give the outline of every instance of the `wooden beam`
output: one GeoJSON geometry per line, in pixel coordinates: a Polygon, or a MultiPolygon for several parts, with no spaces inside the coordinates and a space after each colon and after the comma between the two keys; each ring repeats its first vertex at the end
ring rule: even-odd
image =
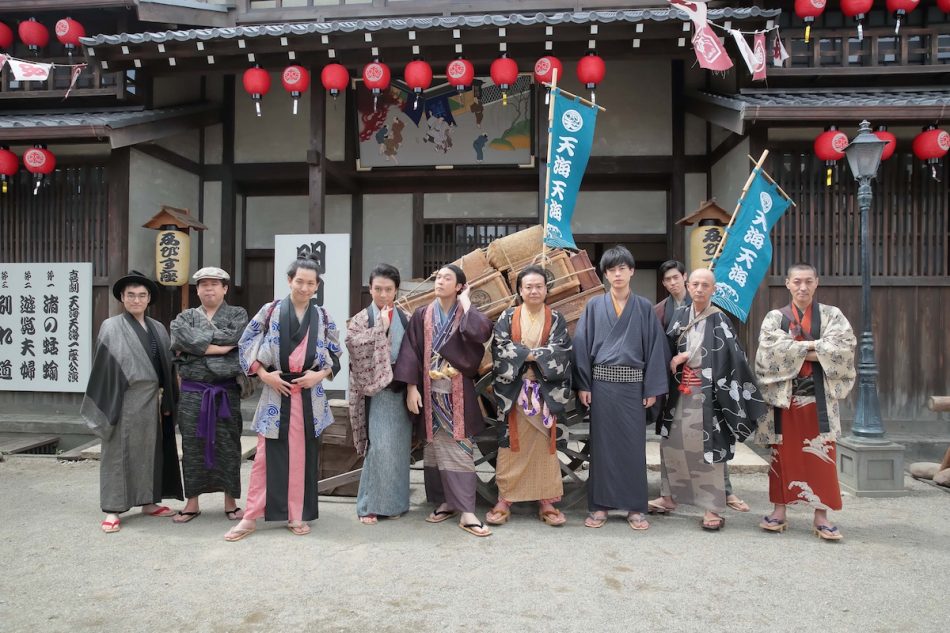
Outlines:
{"type": "MultiPolygon", "coordinates": [[[[115,280],[127,273],[128,269],[130,169],[130,148],[121,148],[111,152],[107,169],[110,184],[108,191],[108,227],[107,231],[108,249],[108,275],[111,280],[115,280]]],[[[121,305],[110,300],[109,316],[114,316],[122,312],[121,305]]]]}
{"type": "Polygon", "coordinates": [[[164,147],[151,143],[142,143],[135,145],[134,149],[161,161],[193,174],[198,175],[202,173],[201,165],[164,147]]]}
{"type": "Polygon", "coordinates": [[[351,195],[351,232],[350,277],[350,315],[356,314],[361,308],[361,290],[363,282],[363,234],[364,230],[363,211],[363,195],[351,195]]]}
{"type": "Polygon", "coordinates": [[[731,151],[746,139],[748,135],[732,133],[713,150],[708,157],[709,165],[715,165],[731,151]]]}
{"type": "Polygon", "coordinates": [[[424,259],[423,254],[424,230],[424,194],[419,191],[415,191],[412,196],[412,278],[419,278],[423,276],[424,259]]]}
{"type": "Polygon", "coordinates": [[[117,148],[168,137],[195,129],[219,123],[221,119],[220,113],[214,109],[176,117],[167,118],[146,123],[137,124],[115,129],[109,128],[108,136],[112,147],[117,148]]]}
{"type": "Polygon", "coordinates": [[[308,228],[311,233],[323,233],[325,228],[325,199],[327,171],[326,166],[326,109],[325,99],[311,99],[310,112],[310,139],[308,155],[309,187],[308,228]]]}
{"type": "Polygon", "coordinates": [[[671,86],[672,160],[667,219],[668,251],[670,257],[685,262],[685,231],[675,224],[675,221],[684,215],[686,210],[686,173],[685,108],[683,96],[685,89],[685,70],[682,60],[671,60],[671,86]]]}
{"type": "MultiPolygon", "coordinates": [[[[234,172],[234,151],[235,119],[234,108],[235,78],[231,74],[223,78],[222,135],[221,194],[221,267],[228,271],[237,278],[236,271],[236,217],[237,211],[234,172]]],[[[242,275],[246,275],[246,265],[242,265],[242,275]]]]}

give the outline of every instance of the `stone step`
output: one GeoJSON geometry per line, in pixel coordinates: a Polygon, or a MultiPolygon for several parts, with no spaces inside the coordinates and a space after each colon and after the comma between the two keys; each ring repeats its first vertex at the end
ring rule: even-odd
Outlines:
{"type": "Polygon", "coordinates": [[[55,451],[55,447],[59,441],[59,437],[55,435],[24,433],[0,433],[0,454],[10,454],[25,453],[31,450],[41,448],[55,451]]]}

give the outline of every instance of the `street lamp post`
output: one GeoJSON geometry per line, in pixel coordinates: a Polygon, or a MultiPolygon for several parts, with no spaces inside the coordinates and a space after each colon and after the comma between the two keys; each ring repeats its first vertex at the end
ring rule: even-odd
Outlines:
{"type": "Polygon", "coordinates": [[[872,133],[869,122],[864,119],[859,128],[859,133],[850,143],[845,152],[853,175],[858,184],[857,200],[860,212],[862,283],[862,329],[859,347],[859,360],[857,370],[859,385],[858,399],[852,431],[853,436],[869,441],[882,441],[885,434],[881,417],[877,387],[878,371],[875,356],[870,303],[870,265],[869,216],[872,198],[871,180],[875,178],[880,164],[885,142],[872,133]]]}
{"type": "Polygon", "coordinates": [[[876,176],[886,142],[872,133],[869,122],[865,120],[860,125],[858,134],[845,151],[854,178],[858,183],[857,200],[860,212],[862,282],[862,323],[857,370],[859,389],[851,435],[838,441],[837,466],[841,486],[858,496],[895,496],[903,494],[903,446],[886,440],[880,409],[877,387],[878,372],[875,357],[870,298],[870,261],[869,216],[873,194],[871,182],[876,176]]]}

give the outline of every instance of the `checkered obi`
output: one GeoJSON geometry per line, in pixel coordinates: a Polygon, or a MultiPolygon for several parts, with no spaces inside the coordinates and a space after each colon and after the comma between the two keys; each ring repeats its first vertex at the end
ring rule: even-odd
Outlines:
{"type": "Polygon", "coordinates": [[[593,366],[593,379],[604,382],[621,383],[638,383],[643,382],[643,369],[619,365],[614,366],[600,365],[593,366]]]}

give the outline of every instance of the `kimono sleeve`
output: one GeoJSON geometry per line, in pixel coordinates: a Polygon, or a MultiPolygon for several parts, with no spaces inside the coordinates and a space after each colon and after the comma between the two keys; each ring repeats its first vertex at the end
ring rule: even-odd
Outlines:
{"type": "Polygon", "coordinates": [[[530,350],[535,357],[535,365],[544,380],[550,382],[562,382],[571,376],[571,341],[565,318],[557,312],[552,312],[552,328],[547,345],[530,350]]]}
{"type": "Polygon", "coordinates": [[[509,309],[502,314],[495,325],[492,343],[493,372],[495,381],[502,384],[512,384],[523,372],[523,367],[530,352],[527,347],[514,341],[511,336],[513,310],[509,309]]]}
{"type": "Polygon", "coordinates": [[[236,346],[239,342],[242,336],[244,330],[248,322],[248,315],[245,309],[239,306],[227,306],[227,321],[223,324],[217,322],[211,343],[222,346],[236,346]]]}
{"type": "MultiPolygon", "coordinates": [[[[175,317],[170,326],[171,338],[171,351],[180,352],[196,356],[203,356],[212,342],[214,334],[214,329],[206,325],[202,327],[194,324],[195,311],[193,309],[184,311],[175,317]]],[[[206,321],[202,315],[197,316],[206,321]]]]}
{"type": "Polygon", "coordinates": [[[492,322],[474,306],[465,311],[460,321],[458,331],[465,342],[474,344],[483,345],[489,341],[492,334],[492,322]]]}
{"type": "Polygon", "coordinates": [[[326,347],[329,356],[327,368],[331,369],[330,380],[339,373],[341,366],[340,358],[342,350],[339,341],[339,332],[332,318],[325,309],[321,309],[323,319],[325,319],[325,325],[326,347]]]}
{"type": "Polygon", "coordinates": [[[645,363],[643,392],[644,398],[663,396],[669,392],[669,385],[668,368],[671,358],[669,346],[661,324],[649,303],[644,301],[644,307],[641,311],[642,319],[642,343],[645,363]]]}
{"type": "Polygon", "coordinates": [[[837,400],[845,398],[853,387],[856,376],[854,361],[854,352],[857,342],[851,326],[847,319],[839,309],[833,306],[822,306],[828,313],[822,315],[822,330],[820,338],[816,342],[816,351],[828,388],[827,395],[837,400]]]}
{"type": "MultiPolygon", "coordinates": [[[[248,323],[241,336],[238,343],[239,355],[242,371],[249,376],[253,374],[252,367],[258,360],[259,353],[265,341],[264,323],[271,308],[270,303],[264,305],[248,323]]],[[[277,313],[275,308],[272,317],[277,313]]]]}
{"type": "Polygon", "coordinates": [[[419,386],[423,385],[422,370],[429,370],[424,365],[423,359],[424,345],[424,307],[416,310],[408,324],[393,371],[395,380],[410,385],[419,386]]]}
{"type": "Polygon", "coordinates": [[[102,332],[97,343],[91,368],[89,381],[81,404],[80,413],[86,424],[99,438],[108,439],[111,435],[120,418],[128,381],[117,356],[120,351],[110,349],[109,338],[102,332]]]}
{"type": "Polygon", "coordinates": [[[575,391],[590,391],[592,382],[592,364],[591,347],[593,343],[594,330],[593,301],[587,303],[576,327],[573,343],[573,382],[575,391]]]}

